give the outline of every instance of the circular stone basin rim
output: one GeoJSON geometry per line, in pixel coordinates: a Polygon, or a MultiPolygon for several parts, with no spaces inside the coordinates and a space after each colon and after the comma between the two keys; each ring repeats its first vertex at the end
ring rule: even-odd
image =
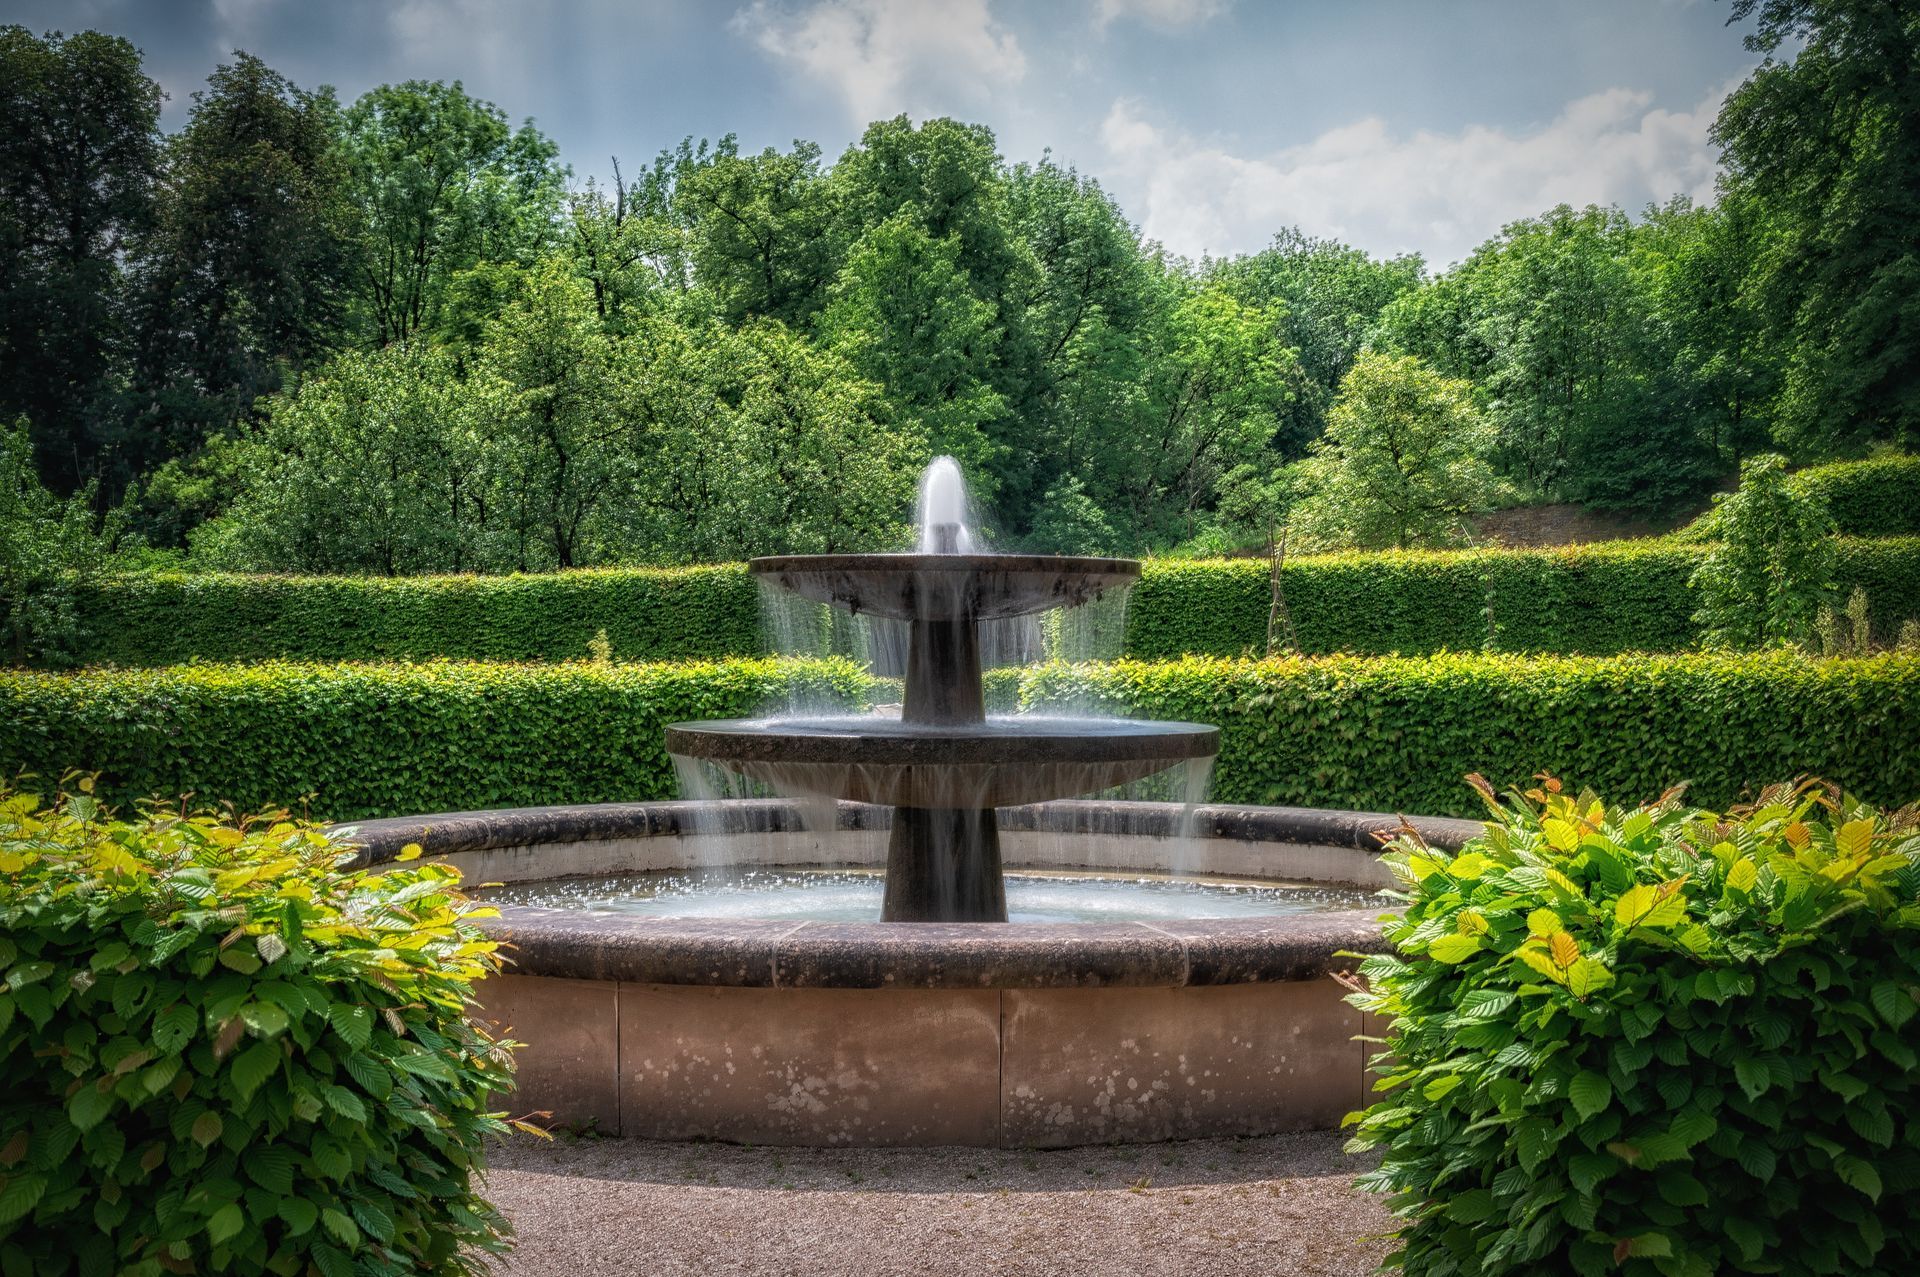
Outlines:
{"type": "MultiPolygon", "coordinates": [[[[1379,919],[1391,906],[1384,899],[1381,908],[1256,918],[1112,923],[840,923],[619,917],[514,905],[481,925],[507,945],[515,973],[650,984],[776,988],[1035,988],[1220,985],[1309,979],[1354,966],[1352,955],[1386,950],[1379,919]]],[[[718,816],[738,833],[802,829],[801,805],[774,799],[709,803],[638,803],[494,810],[363,822],[337,831],[361,849],[360,864],[383,864],[414,841],[431,857],[478,850],[700,833],[698,820],[718,816]]],[[[1199,836],[1377,852],[1380,834],[1409,827],[1434,846],[1455,849],[1482,830],[1478,822],[1363,812],[1208,805],[1192,811],[1199,836]]],[[[1100,833],[1143,828],[1175,833],[1184,808],[1172,803],[1064,802],[1003,811],[1003,827],[1100,833]]],[[[846,804],[840,810],[843,827],[874,827],[874,810],[846,804]]]]}

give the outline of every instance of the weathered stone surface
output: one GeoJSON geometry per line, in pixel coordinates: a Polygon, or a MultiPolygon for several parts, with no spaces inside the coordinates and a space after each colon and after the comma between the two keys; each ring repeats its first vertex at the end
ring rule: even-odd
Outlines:
{"type": "Polygon", "coordinates": [[[811,923],[781,938],[776,959],[776,983],[787,988],[1004,988],[1174,985],[1185,983],[1185,950],[1180,940],[1137,923],[1023,924],[907,923],[843,924],[811,923]]]}
{"type": "Polygon", "coordinates": [[[616,985],[611,982],[510,974],[490,977],[479,986],[480,1006],[474,1015],[496,1036],[524,1043],[516,1053],[516,1086],[514,1094],[497,1101],[516,1116],[536,1109],[551,1112],[553,1122],[572,1127],[591,1127],[615,1135],[621,1130],[616,1033],[616,985]]]}
{"type": "Polygon", "coordinates": [[[625,1135],[662,1139],[711,1138],[760,1144],[859,1145],[993,1144],[999,1142],[1000,998],[996,991],[908,991],[696,989],[670,986],[622,985],[619,1052],[625,1135]]]}
{"type": "Polygon", "coordinates": [[[1360,1013],[1342,1002],[1343,990],[1330,979],[1203,988],[1098,990],[1021,990],[1004,993],[1001,1142],[1046,1147],[1334,1127],[1362,1102],[1363,1058],[1359,1042],[1360,1013]]]}

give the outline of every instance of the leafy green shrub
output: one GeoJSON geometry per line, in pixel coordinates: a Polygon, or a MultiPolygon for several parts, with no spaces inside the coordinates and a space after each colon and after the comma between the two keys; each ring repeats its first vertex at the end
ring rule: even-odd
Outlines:
{"type": "MultiPolygon", "coordinates": [[[[1484,649],[1587,655],[1688,650],[1700,644],[1700,628],[1693,617],[1700,600],[1687,583],[1708,552],[1704,547],[1650,539],[1541,550],[1414,551],[1289,557],[1282,573],[1289,608],[1302,647],[1307,653],[1416,654],[1484,649]]],[[[1127,606],[1127,655],[1150,660],[1190,654],[1230,656],[1264,652],[1271,595],[1266,560],[1148,560],[1127,606]]],[[[1920,537],[1873,541],[1837,540],[1834,582],[1843,591],[1863,586],[1873,603],[1875,632],[1890,642],[1903,620],[1920,610],[1920,537]]]]}
{"type": "Polygon", "coordinates": [[[477,1253],[504,1249],[505,1221],[474,1191],[486,1134],[507,1128],[486,1110],[488,1097],[511,1085],[511,1055],[466,1019],[473,983],[498,968],[493,945],[480,933],[448,867],[403,867],[379,877],[336,870],[344,850],[319,829],[272,815],[236,825],[156,811],[133,820],[114,820],[86,793],[49,808],[31,795],[0,788],[0,1059],[8,1081],[0,1099],[0,1263],[5,1274],[318,1273],[323,1277],[484,1271],[477,1253]]]}
{"type": "Polygon", "coordinates": [[[1920,657],[1891,653],[1858,660],[1817,661],[1791,654],[1698,654],[1601,658],[1452,655],[1427,658],[1324,658],[1241,661],[1195,658],[1175,662],[1043,667],[1023,673],[1019,702],[1033,709],[1076,708],[1218,724],[1223,734],[1211,791],[1218,801],[1339,807],[1443,815],[1473,815],[1472,799],[1451,778],[1477,770],[1504,786],[1522,783],[1540,768],[1585,776],[1608,792],[1651,797],[1680,777],[1704,803],[1729,803],[1755,793],[1769,778],[1810,772],[1829,775],[1870,801],[1901,803],[1920,797],[1920,657]]]}
{"type": "Polygon", "coordinates": [[[77,652],[85,663],[148,667],[189,661],[426,659],[577,660],[598,630],[606,630],[613,655],[624,660],[711,659],[762,653],[758,588],[741,564],[672,569],[607,569],[507,576],[375,577],[313,577],[167,573],[117,576],[79,587],[76,601],[89,633],[77,652]]]}
{"type": "Polygon", "coordinates": [[[1793,490],[1788,484],[1782,457],[1764,454],[1743,464],[1739,491],[1719,502],[1717,528],[1719,536],[1689,581],[1701,598],[1696,618],[1706,645],[1749,650],[1786,644],[1807,644],[1813,639],[1818,612],[1832,591],[1836,555],[1827,508],[1821,500],[1793,490]]]}
{"type": "Polygon", "coordinates": [[[103,792],[116,800],[185,793],[248,810],[313,796],[313,811],[330,819],[545,803],[661,799],[675,796],[675,778],[662,738],[666,722],[748,714],[791,702],[854,706],[866,693],[865,672],[845,661],[789,662],[760,659],[719,663],[512,665],[477,664],[180,666],[166,669],[53,674],[0,670],[0,775],[22,768],[49,775],[74,766],[99,773],[103,792]]]}
{"type": "Polygon", "coordinates": [[[1486,833],[1451,856],[1403,836],[1386,858],[1404,882],[1408,909],[1386,929],[1399,954],[1368,957],[1356,1006],[1390,1021],[1382,1099],[1358,1118],[1357,1149],[1384,1148],[1384,1163],[1360,1182],[1388,1193],[1405,1221],[1395,1262],[1420,1275],[1562,1272],[1704,1277],[1733,1271],[1802,1274],[1913,1272],[1920,1255],[1920,1027],[1920,837],[1914,812],[1885,816],[1815,785],[1768,790],[1757,807],[1724,815],[1685,809],[1672,797],[1628,811],[1545,784],[1503,808],[1480,781],[1495,816],[1486,833]]]}

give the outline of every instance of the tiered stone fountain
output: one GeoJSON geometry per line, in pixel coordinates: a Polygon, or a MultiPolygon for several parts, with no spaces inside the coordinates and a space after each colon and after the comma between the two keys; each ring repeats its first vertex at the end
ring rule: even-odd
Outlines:
{"type": "MultiPolygon", "coordinates": [[[[920,543],[913,554],[796,556],[754,560],[761,579],[806,598],[905,623],[910,635],[902,713],[674,724],[668,747],[799,801],[772,798],[494,810],[370,821],[357,834],[366,862],[381,863],[414,842],[476,883],[503,883],[495,932],[514,965],[482,986],[483,1016],[521,1043],[515,1107],[628,1135],[799,1144],[992,1144],[1031,1146],[1237,1134],[1331,1125],[1365,1101],[1368,1025],[1327,975],[1382,944],[1373,890],[1391,881],[1376,860],[1380,834],[1405,827],[1395,814],[1056,799],[1101,790],[1215,753],[1217,729],[1188,723],[985,715],[979,628],[1123,589],[1139,572],[1130,560],[982,554],[967,530],[957,468],[942,463],[923,484],[920,543]],[[882,854],[872,831],[887,824],[883,904],[834,913],[819,904],[833,875],[866,883],[882,854]],[[681,890],[662,881],[706,883],[725,864],[742,880],[771,875],[777,886],[681,890]],[[1003,858],[1019,892],[1055,891],[1051,909],[1008,913],[1003,858]]],[[[1414,818],[1431,844],[1457,847],[1476,826],[1414,818]]]]}
{"type": "Polygon", "coordinates": [[[868,717],[678,723],[667,729],[667,747],[672,754],[708,760],[786,794],[885,805],[892,808],[882,919],[888,921],[1005,922],[1007,910],[995,808],[1045,802],[1111,788],[1217,752],[1218,729],[1190,723],[1115,719],[987,718],[983,700],[980,624],[1085,603],[1137,579],[1140,564],[1133,560],[962,552],[973,537],[958,516],[965,501],[943,490],[960,479],[949,458],[930,469],[922,505],[947,517],[922,525],[921,544],[933,552],[786,556],[754,559],[749,570],[783,590],[862,614],[907,622],[910,639],[900,719],[868,717]]]}

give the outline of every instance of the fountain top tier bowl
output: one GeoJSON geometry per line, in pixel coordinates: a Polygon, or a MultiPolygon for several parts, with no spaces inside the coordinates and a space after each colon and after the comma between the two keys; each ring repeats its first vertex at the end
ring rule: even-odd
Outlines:
{"type": "Polygon", "coordinates": [[[773,555],[750,560],[749,570],[767,582],[805,598],[842,607],[856,613],[900,620],[1001,620],[1090,602],[1108,591],[1131,585],[1141,573],[1138,561],[1094,557],[959,553],[773,555]]]}

